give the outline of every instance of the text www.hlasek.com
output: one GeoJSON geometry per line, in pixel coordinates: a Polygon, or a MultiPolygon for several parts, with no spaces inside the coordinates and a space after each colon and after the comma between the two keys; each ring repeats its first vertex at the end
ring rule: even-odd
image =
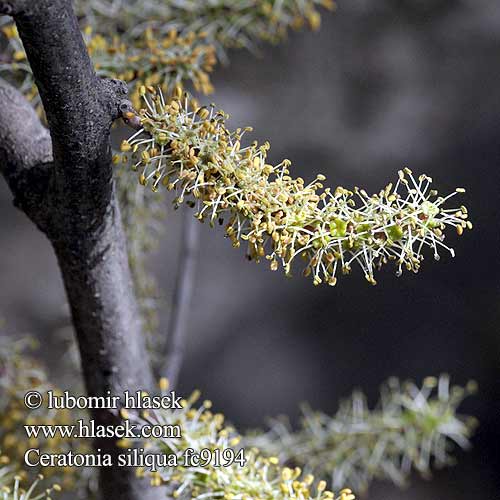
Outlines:
{"type": "Polygon", "coordinates": [[[26,392],[24,399],[25,406],[33,411],[39,409],[45,400],[48,410],[69,409],[100,409],[115,410],[121,418],[120,423],[108,424],[98,424],[95,420],[79,419],[74,424],[38,425],[27,424],[23,426],[29,440],[40,442],[55,439],[110,439],[122,442],[118,446],[124,450],[117,455],[106,453],[100,448],[96,448],[93,453],[81,453],[77,451],[45,452],[38,448],[27,449],[24,458],[25,464],[30,467],[141,467],[154,472],[163,467],[205,467],[210,464],[214,467],[228,467],[234,464],[244,467],[246,462],[244,449],[235,450],[230,447],[196,449],[189,446],[167,453],[155,451],[146,447],[126,447],[139,442],[150,439],[164,441],[183,441],[183,429],[179,423],[150,423],[140,418],[138,423],[129,420],[128,410],[143,410],[180,411],[184,410],[183,399],[173,391],[166,393],[166,389],[159,395],[150,395],[141,390],[131,394],[127,389],[121,397],[113,395],[108,390],[106,396],[73,396],[67,391],[59,395],[48,390],[45,396],[34,390],[26,392]]]}
{"type": "Polygon", "coordinates": [[[175,438],[181,438],[181,427],[177,425],[154,425],[144,424],[139,426],[126,420],[120,425],[107,426],[97,424],[92,419],[88,422],[81,420],[77,420],[75,424],[69,425],[24,425],[26,433],[29,438],[39,438],[52,439],[56,437],[66,438],[84,439],[91,438],[143,439],[154,438],[160,439],[175,438]]]}

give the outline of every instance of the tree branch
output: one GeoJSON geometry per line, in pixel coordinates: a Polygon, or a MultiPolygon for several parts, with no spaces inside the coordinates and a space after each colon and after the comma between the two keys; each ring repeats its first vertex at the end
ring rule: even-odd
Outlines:
{"type": "Polygon", "coordinates": [[[170,383],[171,387],[175,387],[181,367],[184,355],[187,327],[196,271],[196,261],[200,227],[200,223],[193,216],[192,211],[184,206],[184,221],[182,226],[183,234],[181,252],[173,298],[163,355],[161,356],[162,362],[160,374],[167,377],[170,383]]]}
{"type": "Polygon", "coordinates": [[[75,16],[69,0],[40,0],[36,2],[17,0],[17,13],[14,17],[30,63],[46,114],[52,139],[55,168],[55,179],[54,193],[61,217],[68,220],[68,210],[72,216],[73,229],[81,232],[92,231],[95,220],[88,214],[98,215],[101,220],[110,202],[111,191],[110,187],[111,179],[109,134],[111,122],[120,115],[120,107],[127,94],[126,84],[118,81],[100,79],[95,74],[75,16]],[[78,204],[74,203],[73,192],[86,195],[78,197],[78,204]]]}
{"type": "MultiPolygon", "coordinates": [[[[53,159],[41,195],[47,216],[41,223],[21,204],[26,213],[45,232],[55,249],[71,309],[74,327],[76,331],[87,390],[90,396],[105,396],[107,391],[120,396],[124,390],[148,390],[152,388],[152,375],[145,347],[125,249],[125,240],[112,178],[110,136],[110,124],[128,108],[125,83],[114,80],[100,80],[94,72],[70,0],[0,0],[0,9],[13,15],[31,66],[44,107],[52,140],[53,159]]],[[[146,488],[130,469],[115,467],[101,469],[101,492],[103,497],[118,500],[142,500],[163,495],[162,490],[146,488]]],[[[13,135],[5,135],[14,146],[2,147],[6,160],[2,169],[15,196],[19,199],[21,188],[32,184],[17,182],[17,171],[33,171],[32,164],[38,164],[37,154],[27,154],[36,146],[29,143],[29,128],[19,128],[15,142],[13,135]]],[[[113,411],[94,410],[92,416],[98,424],[108,425],[118,422],[119,418],[113,411]]],[[[104,453],[111,453],[115,458],[119,450],[112,439],[97,439],[94,445],[104,453]]],[[[32,124],[42,144],[46,147],[47,137],[40,132],[39,125],[32,124]]]]}
{"type": "Polygon", "coordinates": [[[0,79],[0,101],[2,108],[0,115],[0,171],[5,178],[15,196],[14,203],[25,212],[40,227],[44,227],[47,214],[45,197],[48,187],[52,166],[52,148],[49,132],[41,123],[33,108],[20,92],[4,80],[0,79]]]}

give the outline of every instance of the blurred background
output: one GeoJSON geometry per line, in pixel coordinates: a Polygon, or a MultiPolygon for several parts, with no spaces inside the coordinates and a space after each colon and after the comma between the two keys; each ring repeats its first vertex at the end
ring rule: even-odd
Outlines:
{"type": "MultiPolygon", "coordinates": [[[[375,403],[379,385],[390,375],[418,380],[447,371],[453,382],[463,384],[472,378],[479,382],[479,394],[467,400],[461,410],[478,417],[481,423],[471,452],[458,454],[458,466],[435,473],[431,483],[414,477],[408,489],[401,491],[386,483],[375,483],[369,493],[370,500],[500,499],[500,279],[499,252],[500,120],[500,5],[498,0],[339,0],[336,15],[325,13],[320,33],[295,33],[285,45],[263,48],[258,58],[246,52],[233,52],[229,66],[218,68],[213,77],[217,93],[210,98],[231,115],[231,126],[252,125],[255,139],[271,141],[270,160],[292,159],[294,173],[310,180],[318,171],[327,175],[329,185],[360,186],[373,193],[394,179],[402,166],[431,175],[440,192],[462,186],[468,189],[462,200],[469,209],[475,230],[462,238],[450,235],[458,256],[444,255],[438,264],[429,254],[419,275],[405,274],[398,279],[390,266],[379,274],[376,288],[366,283],[360,272],[339,279],[337,287],[313,287],[310,279],[289,279],[245,260],[243,250],[234,250],[221,229],[202,228],[196,282],[189,321],[188,348],[179,386],[181,393],[197,387],[240,429],[264,425],[266,417],[286,414],[297,418],[299,404],[307,400],[313,407],[333,414],[339,399],[348,396],[354,388],[362,388],[375,403]]],[[[0,309],[9,335],[33,334],[42,340],[41,355],[50,360],[67,352],[70,336],[60,334],[68,318],[63,289],[51,248],[41,233],[11,204],[11,197],[4,183],[0,183],[0,309]]],[[[166,325],[179,253],[181,213],[168,210],[161,249],[150,263],[164,294],[162,325],[166,325]]]]}

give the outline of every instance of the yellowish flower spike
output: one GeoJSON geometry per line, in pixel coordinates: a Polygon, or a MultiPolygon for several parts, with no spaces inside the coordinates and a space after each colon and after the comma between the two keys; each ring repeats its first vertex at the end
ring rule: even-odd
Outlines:
{"type": "Polygon", "coordinates": [[[242,240],[248,244],[248,258],[257,261],[266,258],[274,271],[281,265],[288,275],[295,260],[302,259],[304,263],[304,274],[312,277],[314,284],[327,283],[335,286],[338,273],[348,274],[356,263],[361,268],[368,282],[375,284],[374,271],[391,260],[396,264],[398,276],[406,269],[417,273],[423,259],[423,248],[429,247],[437,261],[442,248],[454,256],[453,250],[444,243],[446,228],[451,225],[459,234],[471,228],[466,207],[448,208],[447,202],[463,188],[443,197],[431,188],[432,179],[425,175],[415,177],[409,169],[400,170],[397,182],[370,196],[362,189],[349,190],[339,186],[333,190],[323,187],[324,175],[319,175],[310,183],[290,175],[288,159],[275,166],[266,163],[269,143],[242,146],[243,134],[251,129],[231,131],[226,127],[227,114],[212,107],[194,107],[189,95],[177,89],[168,100],[154,88],[143,89],[146,108],[140,111],[142,128],[121,144],[123,153],[139,173],[139,183],[157,191],[161,185],[176,192],[175,205],[186,201],[196,208],[196,218],[226,225],[226,234],[237,248],[242,240]]]}
{"type": "MultiPolygon", "coordinates": [[[[130,420],[139,427],[145,425],[181,426],[182,432],[180,437],[148,438],[148,453],[156,455],[177,457],[178,465],[173,467],[159,465],[156,471],[152,472],[146,468],[137,470],[138,475],[149,477],[153,486],[168,486],[173,498],[184,500],[199,499],[254,500],[354,500],[355,496],[350,489],[345,489],[336,494],[327,490],[325,481],[317,481],[313,475],[303,473],[299,467],[291,468],[283,467],[275,456],[266,457],[255,448],[244,450],[240,448],[241,436],[231,427],[226,425],[222,414],[214,414],[211,409],[211,402],[205,401],[197,407],[196,403],[201,395],[196,390],[183,404],[182,409],[155,410],[137,413],[131,412],[129,416],[130,420]],[[189,449],[207,458],[196,464],[184,460],[185,452],[189,449]],[[228,456],[237,456],[240,452],[242,457],[229,464],[226,460],[228,456]],[[226,457],[221,460],[222,466],[218,465],[216,456],[226,457]]],[[[160,383],[161,388],[168,388],[164,383],[160,383]]]]}

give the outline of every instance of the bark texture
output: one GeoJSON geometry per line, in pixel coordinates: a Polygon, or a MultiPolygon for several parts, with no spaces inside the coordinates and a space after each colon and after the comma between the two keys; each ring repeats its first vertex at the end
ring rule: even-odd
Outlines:
{"type": "Polygon", "coordinates": [[[2,108],[0,115],[0,171],[4,176],[14,196],[14,204],[22,210],[38,225],[44,225],[45,199],[53,166],[51,141],[49,132],[41,123],[29,102],[13,87],[5,81],[0,79],[0,101],[2,108]]]}
{"type": "MultiPolygon", "coordinates": [[[[0,118],[0,169],[14,194],[15,202],[49,238],[57,256],[69,302],[80,349],[82,366],[88,394],[93,396],[106,395],[107,391],[120,396],[124,390],[151,390],[153,382],[133,290],[119,208],[115,194],[111,168],[110,129],[112,122],[131,106],[126,99],[126,84],[116,80],[102,80],[95,75],[70,0],[11,0],[0,4],[0,11],[13,16],[25,48],[46,113],[49,130],[45,129],[30,106],[18,92],[5,82],[0,83],[0,100],[2,107],[0,118]]],[[[162,490],[148,488],[128,469],[115,467],[101,469],[101,492],[104,499],[129,500],[158,498],[162,490]]],[[[95,410],[93,416],[99,424],[117,423],[118,416],[109,410],[95,410]]],[[[98,439],[94,445],[103,452],[115,455],[119,452],[112,440],[98,439]]]]}

